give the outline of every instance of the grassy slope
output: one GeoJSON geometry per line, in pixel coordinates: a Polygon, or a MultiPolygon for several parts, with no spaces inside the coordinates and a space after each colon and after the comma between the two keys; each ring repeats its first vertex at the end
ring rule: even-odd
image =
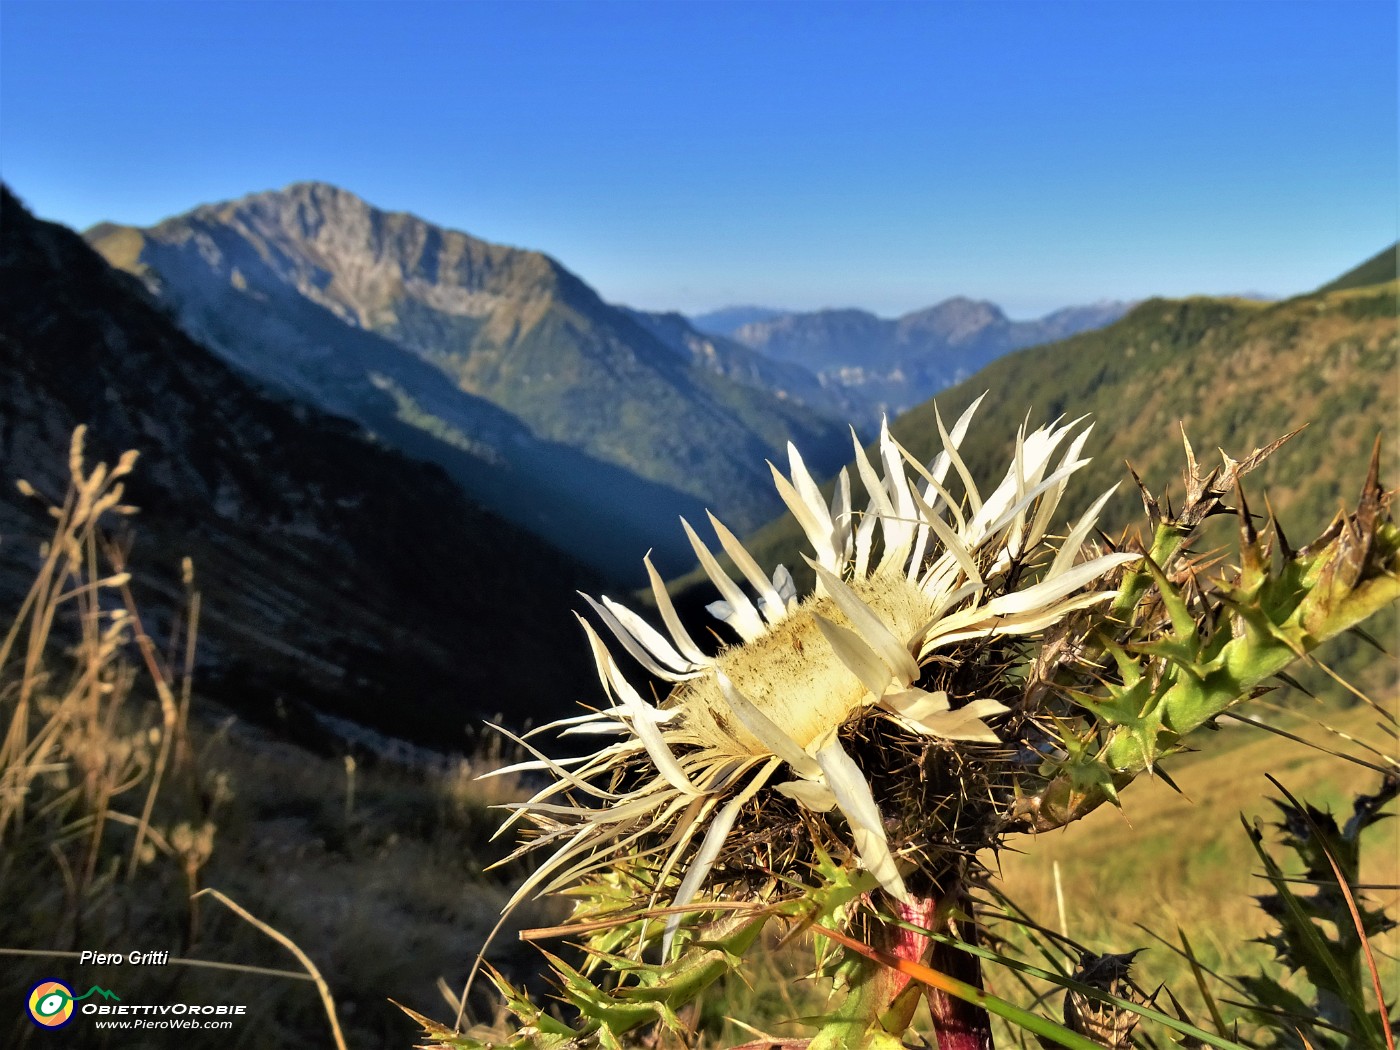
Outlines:
{"type": "Polygon", "coordinates": [[[1397,263],[1400,259],[1400,243],[1396,243],[1382,250],[1366,261],[1319,289],[1320,293],[1361,287],[1393,281],[1397,278],[1397,263]]]}
{"type": "MultiPolygon", "coordinates": [[[[1106,808],[1061,831],[1015,842],[1024,853],[1003,856],[1004,886],[1014,900],[1048,926],[1059,927],[1054,882],[1057,865],[1065,899],[1066,933],[1098,952],[1151,948],[1140,957],[1139,980],[1148,989],[1165,980],[1182,1001],[1197,1002],[1187,962],[1147,934],[1147,929],[1179,945],[1176,929],[1184,929],[1203,965],[1228,975],[1252,972],[1271,961],[1269,951],[1251,941],[1270,930],[1270,921],[1251,898],[1268,891],[1239,816],[1272,825],[1279,813],[1267,800],[1280,794],[1264,777],[1271,773],[1292,793],[1346,819],[1355,793],[1376,791],[1380,775],[1311,748],[1247,727],[1229,728],[1201,743],[1202,753],[1180,757],[1168,770],[1184,794],[1176,794],[1160,780],[1140,782],[1124,793],[1122,813],[1106,808]]],[[[1400,827],[1386,820],[1363,838],[1362,884],[1385,887],[1366,894],[1394,914],[1400,873],[1400,827]]],[[[1379,719],[1373,710],[1357,708],[1323,721],[1372,745],[1393,752],[1395,740],[1376,728],[1379,719]]],[[[1326,747],[1374,760],[1374,756],[1322,729],[1308,717],[1278,716],[1293,732],[1326,747]]],[[[1393,931],[1374,944],[1384,987],[1395,988],[1400,937],[1393,931]]],[[[1284,850],[1271,850],[1290,872],[1298,871],[1284,850]]],[[[1276,842],[1277,834],[1266,828],[1266,842],[1276,842]]]]}

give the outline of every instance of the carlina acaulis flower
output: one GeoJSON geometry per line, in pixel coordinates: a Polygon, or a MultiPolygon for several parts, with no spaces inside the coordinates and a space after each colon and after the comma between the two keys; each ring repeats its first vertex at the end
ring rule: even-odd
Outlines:
{"type": "MultiPolygon", "coordinates": [[[[709,518],[720,545],[750,591],[730,577],[688,522],[682,526],[721,599],[708,608],[737,634],[738,642],[707,653],[681,622],[654,567],[645,560],[664,631],[608,597],[586,601],[618,646],[654,678],[670,683],[669,695],[655,705],[629,679],[599,632],[581,618],[609,706],[540,728],[600,737],[604,746],[578,758],[552,759],[521,738],[534,759],[511,768],[547,772],[554,781],[514,809],[501,832],[523,820],[532,832],[516,852],[550,851],[506,906],[567,887],[627,857],[651,859],[660,893],[675,885],[670,904],[682,906],[714,893],[755,860],[751,850],[735,848],[780,825],[787,830],[787,854],[767,856],[768,871],[809,859],[816,848],[853,857],[894,899],[910,901],[908,882],[929,859],[929,828],[954,818],[938,799],[930,806],[919,754],[977,752],[1004,759],[1015,743],[1002,743],[993,725],[1019,693],[1007,673],[1022,645],[1071,613],[1104,602],[1116,593],[1103,581],[1135,554],[1101,553],[1089,538],[1109,490],[1057,537],[1051,531],[1069,476],[1089,462],[1081,456],[1089,431],[1079,421],[1020,432],[1004,479],[983,496],[958,451],[980,399],[949,430],[938,420],[943,449],[928,466],[918,462],[881,427],[877,468],[855,441],[855,468],[867,496],[863,513],[853,513],[850,473],[841,471],[829,504],[791,444],[788,477],[772,468],[777,490],[806,535],[816,585],[802,598],[785,566],[766,574],[724,524],[709,518]]],[[[680,920],[676,915],[666,931],[665,956],[680,920]]],[[[957,796],[956,776],[935,789],[957,796]]]]}

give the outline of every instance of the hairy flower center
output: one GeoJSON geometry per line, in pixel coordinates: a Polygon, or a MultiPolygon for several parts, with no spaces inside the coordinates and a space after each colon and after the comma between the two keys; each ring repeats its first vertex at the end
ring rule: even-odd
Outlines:
{"type": "MultiPolygon", "coordinates": [[[[799,746],[805,747],[830,728],[841,725],[874,698],[826,641],[817,625],[817,616],[850,629],[851,623],[830,597],[807,597],[796,610],[758,639],[722,651],[716,658],[717,668],[729,677],[737,689],[799,746]]],[[[678,686],[665,706],[684,710],[681,740],[734,755],[767,754],[767,749],[739,722],[712,674],[678,686]]],[[[903,576],[888,573],[850,581],[850,586],[895,637],[907,646],[913,635],[932,615],[931,600],[903,576]]]]}

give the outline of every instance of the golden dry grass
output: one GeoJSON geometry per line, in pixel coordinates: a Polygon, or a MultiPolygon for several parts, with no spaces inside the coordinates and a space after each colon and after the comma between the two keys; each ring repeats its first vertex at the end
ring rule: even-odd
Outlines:
{"type": "MultiPolygon", "coordinates": [[[[111,541],[112,516],[121,512],[121,478],[134,464],[128,456],[114,469],[83,463],[80,431],[71,450],[72,491],[45,501],[55,532],[34,559],[35,584],[0,639],[0,901],[0,997],[18,1003],[36,980],[53,976],[110,987],[137,1001],[201,1000],[244,1003],[249,1016],[227,1045],[267,1048],[323,1045],[331,1038],[321,998],[336,1000],[350,1047],[410,1044],[413,1028],[387,997],[442,1013],[439,978],[458,986],[519,871],[485,879],[481,868],[506,850],[487,842],[501,818],[488,807],[524,790],[511,776],[477,783],[474,776],[515,759],[494,745],[433,773],[309,753],[196,701],[192,688],[198,600],[187,565],[190,612],[175,619],[176,636],[156,644],[147,636],[120,546],[111,541]],[[79,965],[79,949],[121,952],[168,951],[172,963],[162,967],[79,965]],[[224,892],[287,939],[275,942],[197,893],[207,887],[224,892]],[[325,979],[321,991],[288,969],[287,943],[295,943],[325,979]]],[[[35,1035],[21,1011],[0,1024],[0,1043],[14,1045],[35,1035]]],[[[496,961],[518,973],[538,966],[533,951],[508,944],[496,961]]],[[[547,908],[522,910],[519,922],[540,925],[556,916],[547,908]]],[[[90,1028],[77,1034],[82,1045],[117,1045],[90,1028]]]]}
{"type": "MultiPolygon", "coordinates": [[[[1061,920],[1055,885],[1057,869],[1064,901],[1064,933],[1100,953],[1150,948],[1137,959],[1138,982],[1150,990],[1163,981],[1187,1004],[1201,1005],[1186,962],[1147,931],[1179,946],[1178,928],[1186,933],[1201,964],[1226,975],[1252,972],[1271,962],[1269,950],[1251,941],[1271,929],[1271,921],[1252,899],[1270,891],[1239,817],[1273,823],[1279,811],[1267,800],[1280,794],[1265,777],[1270,774],[1298,798],[1334,811],[1340,823],[1350,814],[1352,797],[1377,790],[1381,777],[1373,771],[1253,727],[1236,726],[1199,741],[1200,751],[1167,764],[1180,795],[1160,779],[1142,779],[1124,792],[1122,813],[1106,807],[1064,830],[1017,842],[1021,852],[1003,856],[1004,885],[1010,896],[1045,925],[1059,930],[1061,920]]],[[[1395,740],[1376,711],[1362,705],[1348,710],[1274,715],[1291,732],[1329,748],[1377,761],[1377,756],[1320,727],[1321,721],[1394,757],[1395,740]]],[[[1367,897],[1394,915],[1400,898],[1400,822],[1388,820],[1369,830],[1363,839],[1361,880],[1367,897]]],[[[1383,986],[1394,989],[1400,979],[1400,934],[1392,931],[1374,943],[1383,986]]],[[[1298,868],[1276,844],[1271,851],[1290,873],[1298,868]]],[[[1276,843],[1278,836],[1268,830],[1264,842],[1276,843]]]]}

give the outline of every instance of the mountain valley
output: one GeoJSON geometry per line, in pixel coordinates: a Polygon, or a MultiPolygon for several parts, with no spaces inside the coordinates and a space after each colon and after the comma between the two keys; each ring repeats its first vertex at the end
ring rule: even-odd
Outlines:
{"type": "MultiPolygon", "coordinates": [[[[148,445],[141,529],[166,562],[149,585],[173,601],[175,552],[193,554],[227,634],[213,629],[209,658],[215,681],[258,680],[264,717],[280,680],[339,715],[383,726],[376,706],[388,680],[412,680],[428,699],[403,736],[429,737],[464,673],[477,710],[510,665],[534,668],[517,708],[527,716],[568,703],[546,683],[589,679],[572,617],[576,588],[597,592],[604,576],[635,587],[645,550],[673,578],[694,564],[675,515],[699,524],[707,506],[741,533],[772,517],[776,498],[766,467],[791,439],[819,478],[850,458],[849,421],[867,441],[878,423],[869,397],[943,384],[991,356],[975,375],[896,419],[893,430],[919,456],[935,447],[934,403],[948,419],[984,390],[990,391],[967,444],[967,462],[984,478],[995,472],[1024,413],[1093,412],[1095,465],[1073,484],[1072,499],[1119,481],[1125,457],[1158,487],[1179,468],[1173,420],[1183,418],[1198,449],[1219,444],[1237,454],[1310,420],[1314,422],[1263,471],[1274,506],[1314,530],[1345,493],[1332,463],[1357,463],[1374,432],[1394,432],[1387,408],[1396,404],[1393,255],[1384,252],[1319,292],[1278,303],[1205,297],[1071,308],[1032,322],[1011,322],[994,304],[958,298],[889,322],[858,310],[783,315],[747,307],[733,314],[735,337],[711,334],[681,315],[609,306],[554,260],[376,210],[344,190],[311,183],[197,210],[146,230],[102,224],[85,236],[117,270],[109,271],[67,230],[33,220],[7,195],[4,266],[7,285],[20,293],[6,316],[2,447],[17,472],[54,492],[65,432],[86,421],[101,452],[148,445]],[[1062,340],[1004,355],[1013,343],[1068,333],[1062,340]],[[480,647],[463,673],[456,638],[480,647]],[[245,662],[263,648],[276,655],[252,674],[245,662]]],[[[751,538],[761,564],[785,561],[801,577],[792,522],[774,518],[751,538]]],[[[30,537],[36,524],[13,502],[0,507],[0,523],[30,537]]],[[[1132,494],[1121,491],[1107,513],[1112,528],[1134,519],[1132,494]]]]}

